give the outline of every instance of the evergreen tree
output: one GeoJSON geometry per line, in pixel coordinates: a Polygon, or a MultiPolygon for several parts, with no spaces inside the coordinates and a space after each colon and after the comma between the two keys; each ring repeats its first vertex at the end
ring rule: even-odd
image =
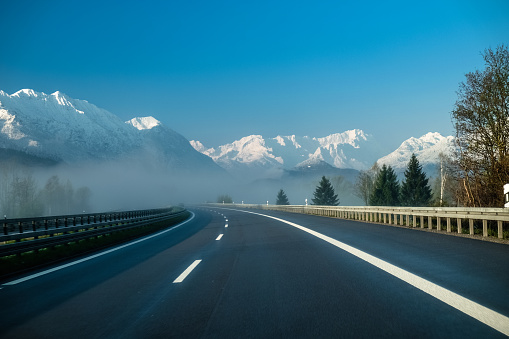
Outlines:
{"type": "Polygon", "coordinates": [[[381,169],[376,178],[374,188],[370,198],[370,205],[375,206],[399,206],[399,196],[400,190],[396,175],[394,171],[391,166],[387,166],[384,164],[381,169]]]}
{"type": "Polygon", "coordinates": [[[290,204],[288,200],[287,196],[283,190],[284,189],[280,189],[280,190],[277,195],[276,205],[288,205],[290,204]]]}
{"type": "Polygon", "coordinates": [[[403,206],[412,206],[416,207],[429,206],[431,199],[431,189],[428,183],[428,179],[423,171],[415,154],[413,154],[404,173],[405,177],[401,187],[401,202],[403,206]]]}
{"type": "Polygon", "coordinates": [[[339,200],[337,194],[335,194],[334,190],[329,180],[323,175],[322,178],[314,193],[314,197],[312,200],[314,205],[336,206],[339,204],[339,200]]]}

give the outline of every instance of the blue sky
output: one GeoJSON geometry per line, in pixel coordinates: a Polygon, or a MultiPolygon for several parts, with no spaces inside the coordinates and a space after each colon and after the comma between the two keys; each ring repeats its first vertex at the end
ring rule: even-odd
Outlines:
{"type": "Polygon", "coordinates": [[[450,115],[457,97],[456,90],[467,72],[484,68],[481,52],[487,48],[509,43],[509,0],[464,1],[374,1],[354,2],[332,1],[117,1],[18,1],[0,3],[0,88],[10,94],[24,87],[48,93],[59,90],[74,98],[86,100],[127,120],[133,117],[151,115],[189,139],[199,140],[211,147],[251,134],[261,134],[267,137],[295,134],[320,137],[354,128],[362,129],[394,149],[405,139],[432,131],[450,135],[454,133],[450,115]]]}

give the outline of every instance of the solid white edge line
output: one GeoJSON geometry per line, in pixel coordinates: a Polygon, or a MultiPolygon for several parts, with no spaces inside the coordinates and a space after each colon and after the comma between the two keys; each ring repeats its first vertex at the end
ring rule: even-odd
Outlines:
{"type": "Polygon", "coordinates": [[[402,280],[445,303],[481,322],[502,333],[509,336],[509,318],[503,315],[440,286],[378,258],[339,241],[300,225],[275,217],[258,213],[246,211],[236,210],[236,211],[253,214],[270,218],[285,223],[317,237],[349,253],[402,280]]]}
{"type": "Polygon", "coordinates": [[[223,236],[223,234],[221,234],[214,240],[219,241],[223,236]]]}
{"type": "Polygon", "coordinates": [[[59,270],[82,263],[83,262],[96,258],[127,247],[147,240],[158,236],[173,230],[189,222],[194,219],[195,215],[193,212],[190,212],[192,216],[187,220],[168,229],[146,237],[114,248],[79,260],[75,261],[50,269],[34,274],[9,282],[1,284],[5,286],[14,285],[36,278],[59,270]]]}
{"type": "Polygon", "coordinates": [[[181,283],[194,269],[202,260],[200,259],[201,260],[196,260],[178,277],[172,282],[175,283],[181,283]]]}

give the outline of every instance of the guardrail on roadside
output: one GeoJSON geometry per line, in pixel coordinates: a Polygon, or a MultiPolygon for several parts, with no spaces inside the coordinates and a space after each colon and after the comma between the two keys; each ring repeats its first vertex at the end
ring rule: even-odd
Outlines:
{"type": "Polygon", "coordinates": [[[176,217],[186,212],[183,208],[172,207],[172,208],[114,212],[108,212],[85,214],[54,216],[30,218],[6,219],[2,220],[3,226],[3,235],[0,235],[0,257],[30,251],[97,236],[136,227],[142,226],[176,217]]]}
{"type": "MultiPolygon", "coordinates": [[[[434,229],[441,231],[463,233],[464,226],[468,226],[469,234],[474,236],[476,223],[482,223],[482,237],[489,237],[489,226],[493,226],[494,232],[500,240],[504,238],[504,229],[509,232],[509,208],[466,208],[444,207],[439,208],[431,207],[391,207],[369,206],[331,206],[301,205],[273,205],[229,204],[229,206],[283,211],[287,212],[309,214],[377,223],[398,225],[416,228],[416,227],[434,229]]],[[[215,204],[219,206],[226,206],[226,204],[215,204]]],[[[509,238],[507,234],[505,238],[509,238]]]]}

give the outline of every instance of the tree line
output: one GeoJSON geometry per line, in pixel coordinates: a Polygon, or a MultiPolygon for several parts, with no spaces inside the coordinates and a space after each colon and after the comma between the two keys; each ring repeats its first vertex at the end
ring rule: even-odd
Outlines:
{"type": "MultiPolygon", "coordinates": [[[[429,180],[423,170],[415,154],[412,155],[407,168],[404,173],[405,177],[402,183],[400,184],[394,171],[391,166],[382,165],[381,169],[376,163],[369,171],[361,171],[356,183],[356,189],[357,193],[364,201],[366,205],[381,206],[429,206],[432,202],[432,190],[429,184],[429,180]]],[[[339,200],[329,179],[323,175],[313,194],[312,203],[314,205],[335,206],[339,205],[339,200]]],[[[289,205],[288,197],[281,188],[276,197],[276,205],[289,205]]]]}
{"type": "Polygon", "coordinates": [[[439,173],[431,187],[415,156],[410,159],[403,181],[400,185],[392,167],[383,165],[380,169],[376,163],[369,171],[361,172],[357,184],[357,192],[367,205],[392,206],[446,206],[450,205],[470,207],[504,207],[503,186],[509,183],[509,48],[502,44],[495,49],[488,48],[481,54],[485,63],[485,69],[467,73],[465,81],[460,83],[457,93],[458,97],[451,115],[456,134],[457,151],[451,159],[440,153],[439,173]]]}
{"type": "Polygon", "coordinates": [[[58,176],[54,175],[48,179],[43,187],[39,187],[38,182],[28,170],[24,170],[8,171],[4,168],[1,174],[0,181],[0,213],[2,217],[12,218],[33,217],[45,215],[55,215],[76,214],[90,210],[90,202],[91,192],[88,187],[80,187],[75,190],[70,180],[62,182],[58,176]]]}
{"type": "Polygon", "coordinates": [[[429,183],[429,180],[423,170],[415,154],[412,154],[404,174],[404,178],[401,183],[398,181],[397,176],[392,167],[384,164],[380,167],[376,162],[371,169],[367,171],[361,171],[356,183],[356,191],[359,197],[363,199],[366,205],[379,206],[411,206],[420,207],[432,205],[432,189],[429,183]]]}

